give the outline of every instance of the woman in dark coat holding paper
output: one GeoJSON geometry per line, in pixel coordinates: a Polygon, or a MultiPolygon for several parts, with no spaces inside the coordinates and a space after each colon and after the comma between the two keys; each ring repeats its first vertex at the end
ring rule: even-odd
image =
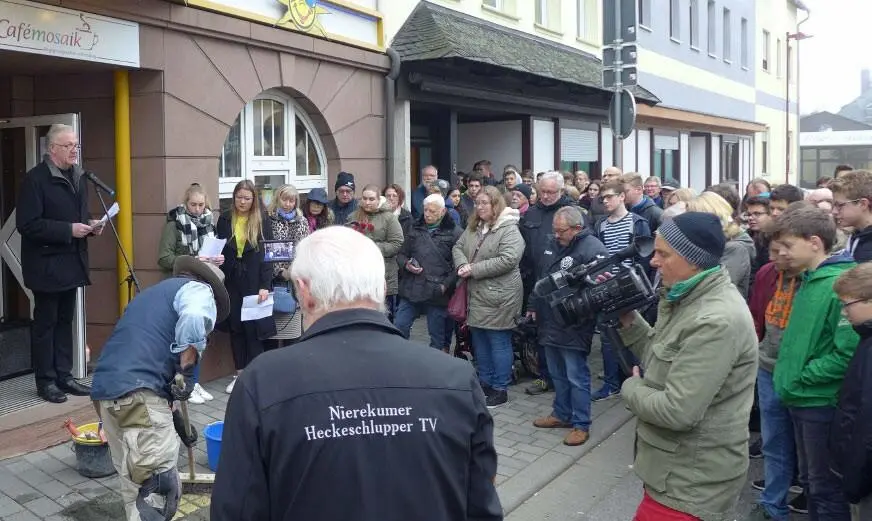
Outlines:
{"type": "MultiPolygon", "coordinates": [[[[242,180],[234,187],[232,208],[220,216],[216,228],[216,234],[219,239],[228,239],[223,251],[225,261],[221,267],[225,274],[225,284],[230,296],[231,310],[228,318],[233,356],[237,375],[257,356],[263,352],[263,340],[275,335],[275,322],[271,316],[260,320],[241,322],[242,299],[247,296],[257,295],[260,303],[269,297],[273,275],[272,266],[264,261],[263,240],[272,240],[272,228],[269,226],[254,184],[248,180],[242,180]]],[[[231,393],[236,382],[235,378],[227,387],[226,392],[231,393]]]]}

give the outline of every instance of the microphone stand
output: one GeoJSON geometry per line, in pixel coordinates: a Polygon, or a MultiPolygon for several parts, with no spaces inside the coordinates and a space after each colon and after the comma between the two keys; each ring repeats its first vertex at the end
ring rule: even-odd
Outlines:
{"type": "MultiPolygon", "coordinates": [[[[114,236],[117,247],[121,253],[127,269],[128,275],[125,279],[127,286],[128,304],[133,298],[133,297],[141,291],[141,286],[120,239],[119,234],[112,218],[108,218],[108,222],[114,236]]],[[[104,215],[108,215],[108,208],[102,193],[103,191],[101,187],[95,183],[91,183],[93,184],[99,200],[104,211],[104,215]]]]}

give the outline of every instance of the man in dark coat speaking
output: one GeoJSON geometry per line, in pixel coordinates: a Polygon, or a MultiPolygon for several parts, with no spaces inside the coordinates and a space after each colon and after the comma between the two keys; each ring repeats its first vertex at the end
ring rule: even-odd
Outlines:
{"type": "Polygon", "coordinates": [[[33,293],[34,307],[31,334],[31,350],[38,394],[46,401],[60,403],[67,401],[66,393],[86,397],[91,389],[73,379],[73,322],[78,287],[90,285],[87,237],[102,234],[103,222],[89,219],[87,178],[78,162],[80,148],[75,130],[71,126],[55,124],[51,127],[46,137],[48,152],[41,163],[27,173],[19,193],[16,209],[16,225],[21,237],[21,259],[24,284],[33,293]]]}
{"type": "Polygon", "coordinates": [[[360,521],[498,521],[504,518],[493,481],[497,470],[492,421],[473,367],[466,362],[408,341],[388,321],[384,313],[385,271],[382,254],[371,240],[347,227],[327,227],[300,241],[290,273],[303,314],[305,334],[293,348],[270,351],[256,358],[239,377],[226,411],[220,463],[211,502],[211,521],[355,520],[360,521]]]}

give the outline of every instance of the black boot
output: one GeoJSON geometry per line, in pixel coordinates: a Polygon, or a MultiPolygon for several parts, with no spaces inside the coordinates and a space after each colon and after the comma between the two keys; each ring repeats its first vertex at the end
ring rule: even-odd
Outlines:
{"type": "Polygon", "coordinates": [[[91,392],[91,388],[71,378],[62,381],[57,382],[57,387],[62,391],[75,396],[89,396],[91,392]]]}
{"type": "Polygon", "coordinates": [[[37,392],[39,397],[46,401],[53,403],[63,403],[67,401],[67,395],[59,389],[56,384],[50,383],[39,386],[38,387],[37,392]]]}

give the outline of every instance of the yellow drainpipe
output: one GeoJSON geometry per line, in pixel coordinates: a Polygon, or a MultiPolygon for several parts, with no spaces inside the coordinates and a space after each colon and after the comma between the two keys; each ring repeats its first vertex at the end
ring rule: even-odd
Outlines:
{"type": "MultiPolygon", "coordinates": [[[[116,70],[114,74],[115,128],[115,183],[116,197],[119,207],[116,223],[121,245],[127,253],[130,263],[134,266],[131,166],[130,133],[130,98],[129,75],[127,70],[116,70]]],[[[128,276],[127,268],[122,251],[118,250],[116,254],[117,274],[118,282],[119,314],[123,314],[130,297],[126,280],[128,276]]]]}

